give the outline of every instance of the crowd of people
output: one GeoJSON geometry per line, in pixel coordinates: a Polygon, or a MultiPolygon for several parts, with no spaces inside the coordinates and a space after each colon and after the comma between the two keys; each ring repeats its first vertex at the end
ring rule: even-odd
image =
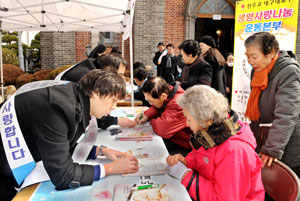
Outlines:
{"type": "MultiPolygon", "coordinates": [[[[85,60],[58,75],[56,80],[65,80],[64,84],[57,84],[52,86],[35,89],[13,96],[15,103],[14,110],[17,117],[17,122],[35,162],[42,160],[51,180],[58,190],[73,187],[74,182],[80,185],[89,185],[107,175],[138,172],[138,163],[136,158],[119,151],[100,146],[94,146],[89,154],[89,158],[94,159],[99,155],[105,155],[112,162],[95,166],[74,164],[71,157],[78,139],[85,130],[92,116],[96,118],[99,128],[105,129],[112,125],[118,125],[122,127],[134,127],[139,124],[149,122],[156,134],[161,136],[170,155],[166,159],[169,166],[168,173],[172,176],[179,179],[194,200],[264,200],[265,192],[261,178],[261,168],[279,160],[286,164],[300,177],[300,120],[300,74],[299,65],[291,52],[281,51],[275,36],[267,32],[252,34],[245,42],[247,60],[252,67],[251,80],[251,91],[245,116],[251,121],[250,125],[241,121],[236,112],[230,109],[232,86],[233,54],[229,52],[223,57],[211,36],[203,36],[199,42],[195,40],[185,40],[179,46],[180,54],[175,56],[173,44],[159,43],[153,61],[158,73],[154,76],[142,62],[134,62],[133,77],[138,89],[134,91],[134,98],[141,100],[144,106],[150,107],[143,114],[133,120],[110,116],[110,111],[116,108],[117,101],[126,97],[126,86],[124,76],[126,68],[126,61],[119,52],[107,53],[105,45],[98,45],[85,60]],[[270,126],[265,128],[267,122],[270,126]]],[[[0,200],[9,200],[16,194],[15,187],[19,186],[10,168],[4,146],[0,142],[0,158],[2,162],[0,168],[0,200]]],[[[9,107],[10,101],[1,104],[1,111],[9,107]]],[[[5,129],[6,136],[10,135],[5,129]]]]}

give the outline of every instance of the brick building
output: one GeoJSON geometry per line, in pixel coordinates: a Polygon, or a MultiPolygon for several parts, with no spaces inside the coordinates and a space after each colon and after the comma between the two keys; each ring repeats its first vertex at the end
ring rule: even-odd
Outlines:
{"type": "MultiPolygon", "coordinates": [[[[179,52],[177,48],[182,41],[188,39],[199,39],[204,35],[210,35],[214,37],[217,42],[218,47],[223,54],[229,51],[233,51],[234,25],[234,18],[235,0],[141,0],[136,0],[133,30],[133,47],[134,55],[133,60],[143,62],[144,64],[153,66],[152,59],[157,49],[158,42],[163,41],[165,44],[172,43],[176,46],[175,52],[179,52]]],[[[77,32],[60,33],[46,32],[41,32],[41,52],[42,68],[54,68],[68,64],[73,64],[86,58],[85,55],[86,47],[90,46],[94,46],[99,42],[108,46],[118,46],[121,50],[120,34],[107,32],[103,33],[77,32]]],[[[125,57],[129,64],[129,40],[125,40],[125,57]]],[[[297,40],[297,48],[296,55],[300,59],[300,40],[297,40]]],[[[298,32],[297,38],[300,38],[300,33],[298,32]]]]}

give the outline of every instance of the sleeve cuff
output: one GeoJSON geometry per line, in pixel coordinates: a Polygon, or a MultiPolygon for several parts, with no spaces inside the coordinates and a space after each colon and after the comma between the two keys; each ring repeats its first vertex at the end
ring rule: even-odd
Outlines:
{"type": "Polygon", "coordinates": [[[100,178],[100,167],[101,166],[97,165],[95,166],[94,167],[94,181],[98,181],[100,178]]]}
{"type": "Polygon", "coordinates": [[[113,123],[114,125],[118,125],[118,118],[116,117],[114,117],[113,123]]]}
{"type": "Polygon", "coordinates": [[[97,147],[98,146],[93,146],[93,147],[89,154],[87,158],[90,159],[96,159],[97,157],[96,153],[97,147]]]}
{"type": "Polygon", "coordinates": [[[94,166],[94,181],[97,181],[101,178],[105,177],[105,169],[103,165],[98,165],[94,166]]]}
{"type": "Polygon", "coordinates": [[[100,165],[100,171],[101,169],[100,178],[104,178],[106,176],[105,169],[103,165],[100,165]]]}

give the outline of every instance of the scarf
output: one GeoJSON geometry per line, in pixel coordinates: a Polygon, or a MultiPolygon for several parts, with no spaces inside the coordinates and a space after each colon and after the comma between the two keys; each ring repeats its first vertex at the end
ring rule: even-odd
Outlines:
{"type": "Polygon", "coordinates": [[[171,55],[167,54],[167,59],[166,68],[171,68],[172,66],[171,58],[175,56],[173,54],[171,55]]]}
{"type": "Polygon", "coordinates": [[[251,84],[252,89],[249,98],[245,115],[248,119],[252,121],[256,121],[258,120],[260,116],[259,105],[259,101],[261,93],[261,91],[266,89],[268,85],[268,75],[271,71],[273,68],[275,63],[278,58],[277,54],[272,60],[270,64],[264,69],[260,71],[255,71],[254,74],[251,84]]]}
{"type": "Polygon", "coordinates": [[[186,65],[183,69],[182,77],[182,81],[188,81],[189,79],[189,73],[190,69],[192,69],[194,67],[203,59],[201,55],[199,55],[197,59],[191,64],[190,65],[186,65]]]}
{"type": "Polygon", "coordinates": [[[225,120],[221,123],[215,123],[210,126],[207,130],[208,131],[199,131],[198,130],[196,134],[193,133],[190,138],[190,142],[191,146],[195,149],[199,149],[202,145],[206,150],[213,147],[214,147],[223,143],[229,138],[234,135],[239,131],[240,127],[239,123],[238,122],[238,118],[236,113],[232,111],[234,115],[230,117],[231,118],[225,120]]]}

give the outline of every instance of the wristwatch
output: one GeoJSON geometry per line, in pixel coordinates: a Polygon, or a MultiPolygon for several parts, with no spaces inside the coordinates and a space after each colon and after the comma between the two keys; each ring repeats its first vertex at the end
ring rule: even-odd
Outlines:
{"type": "Polygon", "coordinates": [[[100,156],[104,156],[103,152],[103,148],[107,148],[107,146],[101,145],[100,144],[100,148],[98,154],[100,156]]]}

